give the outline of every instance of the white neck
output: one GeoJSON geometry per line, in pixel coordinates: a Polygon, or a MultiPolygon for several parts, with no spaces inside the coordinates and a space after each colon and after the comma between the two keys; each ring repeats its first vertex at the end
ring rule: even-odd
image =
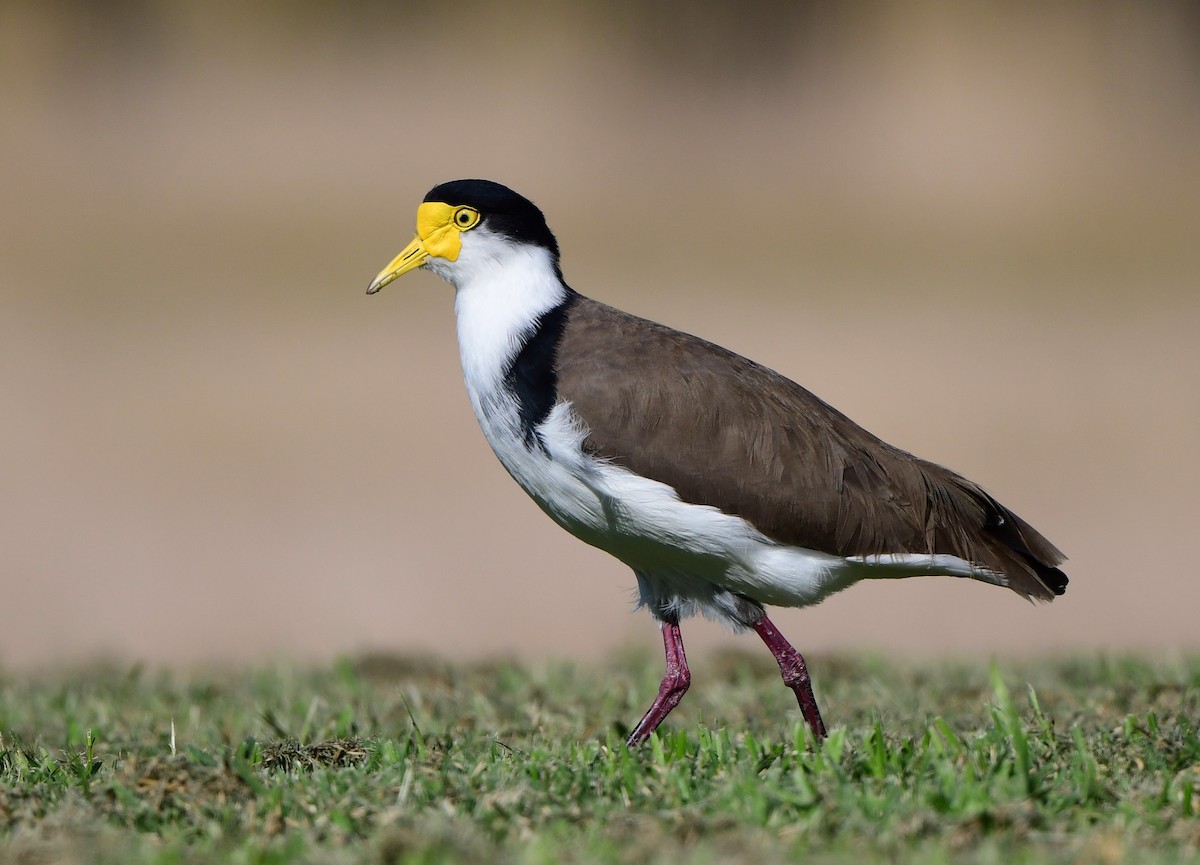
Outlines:
{"type": "Polygon", "coordinates": [[[460,356],[466,385],[477,415],[481,414],[481,398],[492,395],[500,385],[505,371],[520,349],[532,326],[541,315],[566,299],[568,290],[557,274],[551,254],[543,248],[518,244],[478,230],[465,239],[462,251],[456,263],[430,260],[430,268],[448,280],[456,289],[455,307],[460,356]]]}

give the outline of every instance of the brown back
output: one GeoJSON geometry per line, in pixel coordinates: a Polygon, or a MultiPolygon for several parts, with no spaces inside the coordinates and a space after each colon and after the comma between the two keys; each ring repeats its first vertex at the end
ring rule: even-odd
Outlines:
{"type": "Polygon", "coordinates": [[[950,553],[1007,576],[1010,588],[1028,598],[1047,599],[1064,592],[1067,579],[1057,566],[1065,557],[1046,539],[976,485],[953,472],[888,445],[797,384],[764,367],[710,343],[580,296],[571,304],[555,360],[559,398],[570,402],[591,431],[584,447],[639,474],[673,486],[684,501],[714,506],[744,518],[770,539],[839,556],[868,556],[893,553],[950,553]]]}

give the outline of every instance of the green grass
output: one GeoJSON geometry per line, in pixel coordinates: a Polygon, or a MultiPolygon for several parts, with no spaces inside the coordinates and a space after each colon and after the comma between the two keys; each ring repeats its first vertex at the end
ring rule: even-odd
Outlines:
{"type": "Polygon", "coordinates": [[[1200,658],[1162,662],[1127,658],[1006,664],[896,664],[873,658],[810,658],[832,735],[814,747],[769,658],[718,654],[695,661],[693,691],[649,746],[631,754],[621,738],[657,689],[658,660],[635,656],[593,666],[452,665],[392,658],[364,658],[317,670],[270,669],[182,675],[111,669],[32,677],[0,675],[0,862],[199,862],[638,862],[909,862],[916,863],[1171,862],[1200,859],[1200,658]]]}

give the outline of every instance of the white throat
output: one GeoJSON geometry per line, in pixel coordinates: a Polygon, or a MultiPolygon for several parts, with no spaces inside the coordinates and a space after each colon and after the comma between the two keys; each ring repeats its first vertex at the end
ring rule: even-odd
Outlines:
{"type": "Polygon", "coordinates": [[[476,413],[482,424],[484,420],[481,408],[502,384],[503,376],[540,316],[566,300],[569,291],[559,278],[550,251],[540,247],[516,243],[489,232],[483,226],[464,237],[462,250],[456,262],[430,258],[427,267],[450,282],[456,290],[455,305],[457,334],[465,383],[476,413]]]}

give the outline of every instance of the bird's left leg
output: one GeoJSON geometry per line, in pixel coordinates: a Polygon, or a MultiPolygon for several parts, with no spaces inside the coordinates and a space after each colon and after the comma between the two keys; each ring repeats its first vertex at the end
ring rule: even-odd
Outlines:
{"type": "Polygon", "coordinates": [[[666,659],[666,670],[657,696],[650,708],[627,738],[627,746],[632,748],[644,742],[678,704],[688,689],[691,678],[685,655],[678,618],[672,615],[661,623],[666,659]]]}
{"type": "Polygon", "coordinates": [[[826,729],[819,711],[804,658],[779,632],[765,614],[751,625],[772,652],[779,665],[784,683],[794,691],[805,719],[817,740],[825,739],[826,729]]]}

